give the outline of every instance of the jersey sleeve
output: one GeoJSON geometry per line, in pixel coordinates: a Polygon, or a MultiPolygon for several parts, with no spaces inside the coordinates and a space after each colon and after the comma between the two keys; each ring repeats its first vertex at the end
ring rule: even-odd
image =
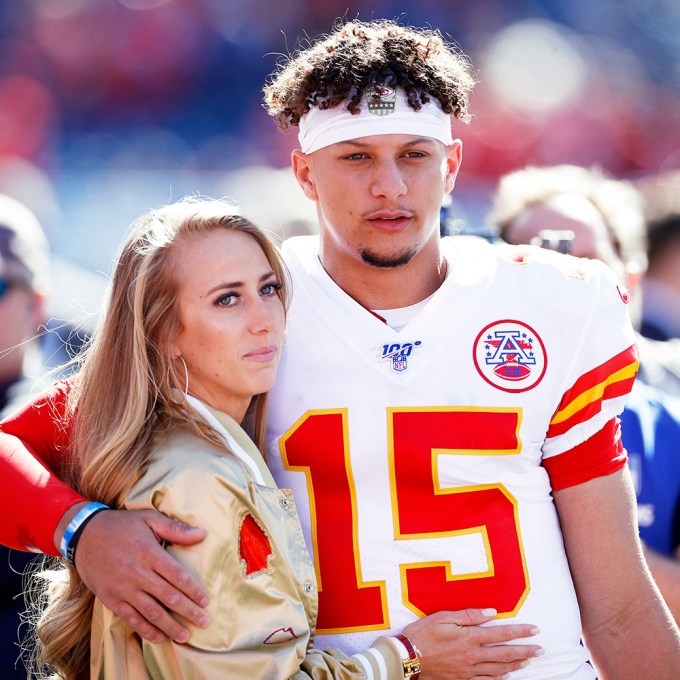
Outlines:
{"type": "Polygon", "coordinates": [[[609,475],[624,466],[627,460],[627,453],[623,446],[619,419],[615,418],[608,422],[601,430],[581,444],[562,454],[545,459],[543,464],[550,478],[552,490],[556,491],[583,483],[597,477],[609,475]]]}
{"type": "Polygon", "coordinates": [[[572,348],[572,362],[567,374],[569,381],[551,418],[543,448],[544,465],[550,474],[555,488],[562,488],[586,481],[592,478],[609,474],[625,464],[626,454],[621,444],[620,429],[617,417],[623,410],[637,373],[638,357],[634,331],[628,313],[628,294],[616,280],[612,272],[602,262],[592,261],[587,282],[590,308],[583,318],[582,328],[574,336],[572,348]]]}
{"type": "Polygon", "coordinates": [[[63,380],[37,396],[35,400],[15,411],[0,423],[0,457],[3,467],[0,477],[0,510],[3,520],[0,524],[0,542],[9,547],[54,555],[58,554],[54,541],[54,532],[59,521],[68,508],[85,499],[59,479],[67,453],[71,428],[66,416],[66,401],[70,386],[69,380],[63,380]]]}

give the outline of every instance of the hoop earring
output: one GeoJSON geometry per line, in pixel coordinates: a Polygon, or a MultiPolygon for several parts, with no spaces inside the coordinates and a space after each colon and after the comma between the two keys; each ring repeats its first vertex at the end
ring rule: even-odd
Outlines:
{"type": "Polygon", "coordinates": [[[188,394],[189,384],[189,378],[188,369],[185,361],[182,355],[181,354],[176,357],[182,362],[185,372],[185,385],[184,394],[186,395],[188,394]]]}

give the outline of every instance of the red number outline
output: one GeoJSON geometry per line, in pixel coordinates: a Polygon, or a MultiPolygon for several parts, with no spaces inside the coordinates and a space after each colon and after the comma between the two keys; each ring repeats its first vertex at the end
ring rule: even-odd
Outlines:
{"type": "Polygon", "coordinates": [[[486,456],[518,455],[521,451],[519,432],[521,424],[521,409],[496,407],[395,407],[387,409],[388,449],[395,540],[449,537],[475,533],[481,534],[489,567],[486,572],[452,573],[450,560],[400,564],[403,604],[421,617],[443,609],[461,609],[469,607],[492,606],[498,610],[498,619],[515,616],[528,596],[530,586],[519,522],[517,499],[501,484],[472,485],[442,488],[439,483],[439,455],[486,456]],[[446,514],[447,509],[463,504],[463,494],[465,504],[471,505],[474,498],[485,497],[486,505],[494,505],[494,513],[491,518],[456,529],[425,531],[403,531],[404,519],[415,511],[431,518],[439,505],[439,513],[454,525],[463,515],[455,510],[446,514]],[[432,497],[408,498],[404,492],[418,474],[418,466],[411,468],[399,478],[399,459],[410,462],[417,448],[428,449],[432,497]],[[459,446],[428,446],[422,436],[424,430],[432,437],[431,421],[444,418],[461,420],[460,431],[451,427],[451,431],[460,441],[459,446]],[[401,452],[395,440],[395,421],[402,417],[408,419],[410,426],[417,429],[417,437],[422,444],[401,452]],[[417,607],[413,581],[428,582],[428,592],[437,592],[435,602],[425,607],[417,607]],[[480,439],[496,443],[496,448],[480,447],[480,439]],[[446,589],[450,591],[450,604],[443,604],[446,589]],[[432,579],[439,579],[440,589],[431,588],[432,579]],[[506,532],[498,531],[502,522],[506,532]],[[497,549],[501,541],[506,550],[497,549]],[[515,531],[507,531],[510,523],[515,531]],[[483,586],[485,595],[478,592],[483,586]]]}
{"type": "Polygon", "coordinates": [[[317,624],[317,634],[335,634],[390,629],[389,614],[385,581],[363,581],[358,536],[358,517],[355,488],[349,453],[348,410],[344,409],[309,410],[281,437],[279,445],[284,466],[289,470],[305,472],[310,507],[311,535],[313,546],[313,556],[319,591],[319,613],[317,624]],[[330,551],[336,553],[343,540],[347,542],[346,531],[335,531],[331,538],[326,531],[320,539],[318,528],[317,504],[328,499],[326,494],[320,499],[313,468],[320,463],[334,463],[334,457],[341,458],[343,464],[338,464],[331,475],[335,498],[340,484],[346,484],[351,506],[351,547],[353,571],[337,570],[337,563],[330,551]],[[357,612],[367,616],[371,610],[371,622],[351,625],[328,624],[326,613],[331,611],[331,607],[323,605],[327,599],[331,599],[333,592],[341,591],[335,602],[347,603],[347,616],[356,617],[357,612]],[[304,429],[311,430],[308,434],[311,445],[304,440],[301,449],[295,439],[303,434],[304,429]],[[309,461],[318,450],[323,450],[323,455],[306,464],[296,457],[300,457],[309,461]],[[319,422],[327,426],[321,437],[316,431],[319,422]],[[328,574],[330,586],[324,590],[324,578],[328,574]],[[328,559],[322,559],[322,552],[327,553],[328,559]],[[334,440],[339,432],[340,442],[334,440]],[[337,450],[332,446],[340,444],[337,450]],[[350,601],[354,595],[355,602],[350,601]]]}
{"type": "MultiPolygon", "coordinates": [[[[480,533],[484,542],[489,568],[484,572],[452,574],[450,561],[400,564],[403,604],[421,617],[442,609],[461,609],[471,606],[494,606],[500,617],[515,616],[527,597],[530,587],[519,523],[517,501],[502,484],[489,484],[447,488],[440,487],[438,469],[440,455],[518,455],[522,449],[519,434],[521,409],[466,407],[408,408],[387,408],[388,450],[395,541],[480,533]],[[446,521],[455,516],[454,528],[426,530],[407,528],[415,506],[442,511],[446,521]],[[408,497],[408,488],[414,474],[424,479],[424,472],[408,468],[415,458],[422,468],[425,454],[429,457],[431,496],[414,503],[408,497]],[[437,448],[422,442],[422,425],[445,421],[460,422],[462,428],[451,428],[455,441],[448,441],[448,430],[437,448]],[[402,450],[398,440],[407,438],[398,424],[403,418],[418,428],[418,440],[402,450]],[[467,509],[475,504],[479,506],[472,522],[465,524],[467,509]],[[493,507],[492,520],[478,514],[489,507],[493,507]],[[486,602],[480,601],[482,585],[485,593],[486,602]],[[439,582],[439,588],[432,588],[432,578],[439,582]],[[484,427],[473,428],[475,422],[484,427]]],[[[390,627],[385,581],[363,581],[359,549],[357,503],[349,449],[348,409],[308,410],[281,438],[279,444],[284,468],[305,473],[309,502],[314,561],[319,588],[318,634],[332,634],[386,629],[390,627]],[[319,517],[333,517],[333,532],[319,533],[319,517]],[[350,515],[351,529],[337,522],[346,514],[350,515]],[[367,617],[360,624],[348,623],[358,615],[367,617]]]]}

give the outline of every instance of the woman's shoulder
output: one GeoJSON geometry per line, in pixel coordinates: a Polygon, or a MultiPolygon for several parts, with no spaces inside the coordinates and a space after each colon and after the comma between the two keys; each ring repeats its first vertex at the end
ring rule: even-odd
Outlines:
{"type": "Polygon", "coordinates": [[[222,485],[231,483],[241,488],[246,482],[246,476],[242,464],[227,450],[180,428],[174,428],[159,436],[153,448],[149,464],[134,486],[130,496],[134,497],[140,494],[148,494],[151,489],[181,487],[205,488],[216,483],[222,485]]]}

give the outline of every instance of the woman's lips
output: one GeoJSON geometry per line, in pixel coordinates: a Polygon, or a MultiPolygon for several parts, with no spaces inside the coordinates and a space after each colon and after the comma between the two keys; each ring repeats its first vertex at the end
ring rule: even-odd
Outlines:
{"type": "Polygon", "coordinates": [[[255,360],[253,361],[265,362],[273,360],[277,354],[277,350],[276,346],[271,345],[267,346],[261,347],[246,354],[244,358],[255,360]]]}

